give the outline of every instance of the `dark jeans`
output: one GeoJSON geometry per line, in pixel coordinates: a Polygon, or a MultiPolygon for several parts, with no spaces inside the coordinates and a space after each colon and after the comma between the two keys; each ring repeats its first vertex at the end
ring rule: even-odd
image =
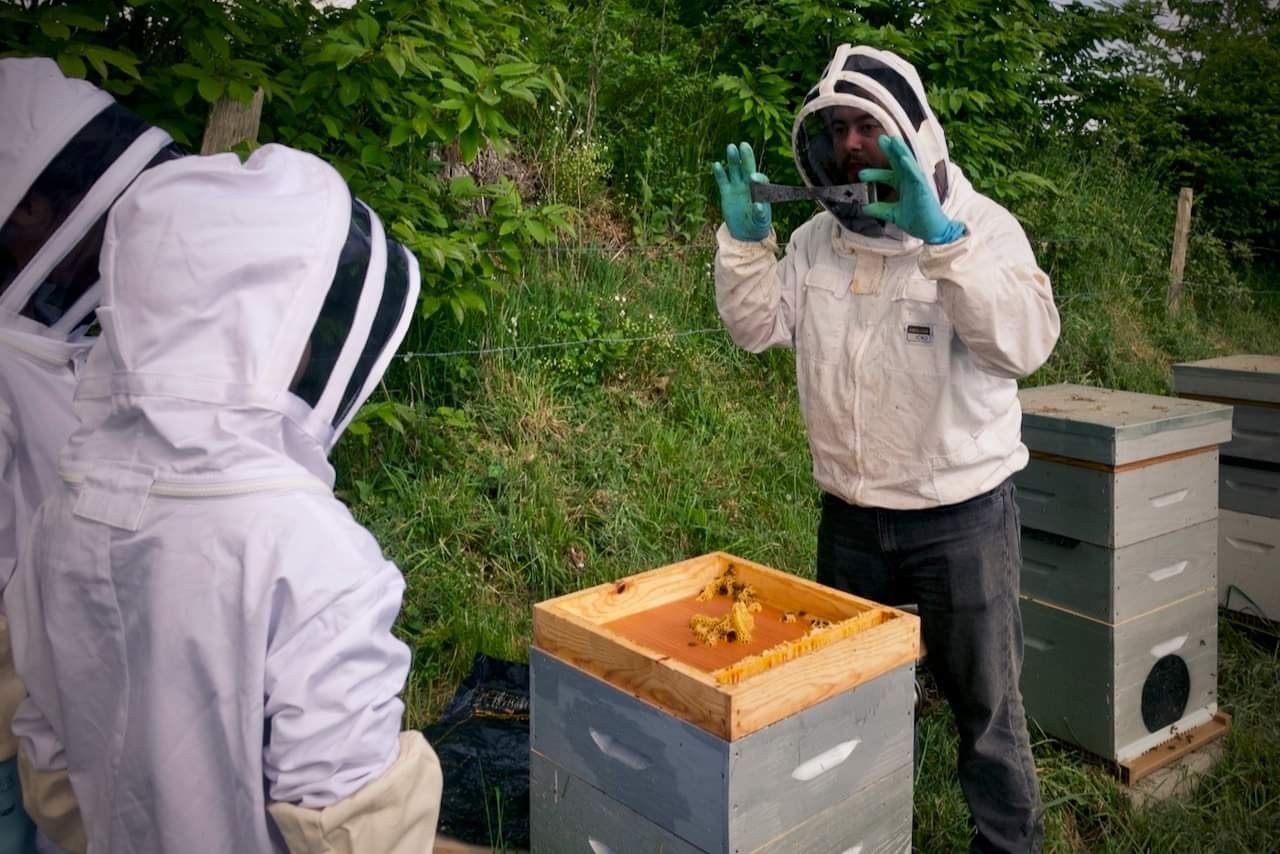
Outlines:
{"type": "Polygon", "coordinates": [[[1011,479],[992,491],[955,505],[910,511],[855,507],[824,493],[818,537],[817,581],[886,605],[918,603],[928,667],[954,714],[959,732],[959,779],[977,832],[971,850],[982,852],[1038,851],[1043,833],[1038,786],[1019,686],[1024,641],[1018,599],[1021,564],[1020,525],[1011,479]]]}

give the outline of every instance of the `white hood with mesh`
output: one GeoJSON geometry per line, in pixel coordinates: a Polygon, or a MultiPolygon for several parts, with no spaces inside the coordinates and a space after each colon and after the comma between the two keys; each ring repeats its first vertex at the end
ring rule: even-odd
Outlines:
{"type": "Polygon", "coordinates": [[[39,58],[0,59],[0,104],[4,104],[4,120],[0,124],[0,272],[0,337],[39,348],[33,336],[60,343],[77,338],[88,324],[99,297],[98,254],[108,209],[145,167],[180,156],[167,133],[148,124],[119,105],[107,93],[82,80],[66,78],[51,60],[39,58]]]}
{"type": "MultiPolygon", "coordinates": [[[[811,137],[805,130],[815,116],[828,108],[846,106],[862,110],[874,117],[890,135],[903,139],[914,155],[924,174],[932,178],[930,186],[945,210],[953,210],[970,187],[959,169],[950,162],[945,137],[941,126],[929,105],[922,81],[912,65],[893,53],[869,47],[844,44],[839,47],[817,83],[809,92],[793,124],[792,141],[796,167],[808,186],[841,184],[851,180],[847,176],[833,174],[827,164],[822,140],[811,137]]],[[[848,230],[879,237],[877,222],[869,218],[860,218],[837,205],[825,205],[848,230]]]]}
{"type": "Polygon", "coordinates": [[[114,102],[108,94],[84,81],[66,78],[52,60],[40,58],[0,58],[0,587],[7,581],[33,512],[57,484],[57,455],[78,422],[72,407],[76,366],[93,340],[84,335],[99,295],[98,257],[108,208],[145,166],[181,155],[165,132],[151,127],[114,102]]]}
{"type": "Polygon", "coordinates": [[[83,401],[111,398],[111,414],[101,426],[77,433],[63,459],[64,472],[82,473],[102,460],[145,460],[157,478],[181,482],[267,478],[306,473],[333,484],[327,453],[376,385],[408,328],[420,289],[417,263],[406,250],[386,235],[377,216],[350,193],[338,173],[315,156],[267,144],[242,164],[234,154],[186,159],[155,168],[142,176],[111,212],[102,253],[103,301],[98,311],[105,353],[94,352],[77,394],[83,401]]]}
{"type": "Polygon", "coordinates": [[[267,144],[242,163],[234,154],[185,158],[148,169],[118,201],[107,220],[102,253],[101,332],[78,387],[78,407],[92,412],[62,454],[63,483],[40,507],[7,590],[15,661],[29,694],[13,719],[24,753],[39,771],[68,770],[91,839],[103,850],[134,852],[200,850],[263,853],[287,850],[266,810],[275,801],[315,810],[342,802],[376,781],[397,761],[410,650],[391,632],[405,590],[402,576],[374,539],[330,492],[334,476],[326,455],[385,370],[406,331],[418,297],[417,265],[331,167],[312,155],[267,144]]]}

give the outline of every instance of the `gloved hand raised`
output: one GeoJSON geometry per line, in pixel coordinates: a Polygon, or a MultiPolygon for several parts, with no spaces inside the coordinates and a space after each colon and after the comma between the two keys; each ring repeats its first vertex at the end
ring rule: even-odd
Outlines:
{"type": "Polygon", "coordinates": [[[713,163],[713,173],[719,189],[723,216],[730,233],[734,238],[744,241],[759,241],[768,235],[771,225],[771,206],[767,203],[753,202],[750,195],[750,182],[767,182],[766,176],[756,171],[756,163],[752,147],[744,141],[741,145],[728,144],[726,154],[726,164],[713,163]]]}
{"type": "Polygon", "coordinates": [[[955,241],[966,233],[964,225],[950,219],[944,214],[938,201],[928,184],[928,180],[906,144],[899,138],[883,135],[878,140],[880,147],[888,157],[892,169],[864,169],[859,171],[859,180],[886,184],[898,190],[898,202],[877,202],[866,205],[863,210],[866,215],[893,223],[905,232],[921,239],[930,244],[943,244],[955,241]]]}

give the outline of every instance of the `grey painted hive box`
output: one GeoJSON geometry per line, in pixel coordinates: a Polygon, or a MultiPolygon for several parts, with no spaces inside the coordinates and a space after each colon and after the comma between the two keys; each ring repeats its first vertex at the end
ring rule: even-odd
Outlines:
{"type": "Polygon", "coordinates": [[[535,771],[531,818],[534,847],[541,851],[693,851],[714,853],[844,850],[902,850],[901,840],[909,840],[915,662],[919,654],[919,618],[725,553],[714,553],[536,604],[534,611],[534,644],[531,650],[531,759],[535,771]],[[712,645],[698,640],[691,628],[694,618],[727,616],[747,588],[759,607],[743,633],[712,645]]]}
{"type": "Polygon", "coordinates": [[[1280,355],[1238,354],[1173,365],[1173,388],[1177,394],[1221,400],[1262,402],[1280,405],[1280,355]]]}
{"type": "Polygon", "coordinates": [[[531,650],[531,743],[533,762],[545,765],[540,779],[535,767],[531,818],[534,847],[539,851],[590,851],[592,838],[614,851],[757,852],[839,850],[885,842],[910,829],[914,666],[903,666],[731,743],[629,695],[535,648],[531,650]],[[891,795],[886,816],[857,809],[839,814],[836,808],[891,795]],[[816,845],[815,833],[832,836],[833,848],[816,845]],[[839,819],[834,827],[814,820],[829,812],[839,819]]]}
{"type": "Polygon", "coordinates": [[[1237,462],[1224,460],[1220,465],[1219,476],[1220,480],[1219,509],[1280,519],[1280,469],[1266,467],[1242,465],[1237,462]]]}
{"type": "Polygon", "coordinates": [[[1280,464],[1280,356],[1250,355],[1237,355],[1174,365],[1173,386],[1175,393],[1189,398],[1230,403],[1234,406],[1233,439],[1222,448],[1222,456],[1257,463],[1280,464]]]}
{"type": "Polygon", "coordinates": [[[1115,549],[1028,528],[1022,530],[1021,592],[1026,596],[1107,623],[1120,623],[1174,602],[1215,584],[1218,559],[1218,521],[1212,519],[1115,549]]]}
{"type": "Polygon", "coordinates": [[[1161,609],[1113,626],[1023,597],[1021,601],[1025,648],[1021,684],[1027,715],[1048,733],[1108,759],[1128,761],[1177,734],[1209,721],[1217,711],[1217,590],[1209,588],[1161,609]]]}
{"type": "Polygon", "coordinates": [[[1223,444],[1231,439],[1231,407],[1222,404],[1067,384],[1021,389],[1018,396],[1023,410],[1022,440],[1032,452],[1111,466],[1119,466],[1223,444]]]}
{"type": "Polygon", "coordinates": [[[1220,533],[1219,601],[1227,609],[1280,623],[1280,519],[1236,512],[1223,509],[1219,519],[1220,533]]]}
{"type": "MultiPolygon", "coordinates": [[[[620,803],[536,751],[531,754],[531,829],[534,852],[583,852],[587,854],[705,854],[698,848],[620,803]]],[[[861,854],[904,854],[911,850],[912,812],[912,768],[908,764],[819,814],[789,832],[764,844],[755,854],[812,854],[816,852],[857,852],[861,854]]]]}
{"type": "Polygon", "coordinates": [[[1218,497],[1218,445],[1231,437],[1231,408],[1220,404],[1069,385],[1024,389],[1018,393],[1024,410],[1022,437],[1033,457],[1028,466],[1014,476],[1024,526],[1114,550],[1211,520],[1216,517],[1218,497]]]}

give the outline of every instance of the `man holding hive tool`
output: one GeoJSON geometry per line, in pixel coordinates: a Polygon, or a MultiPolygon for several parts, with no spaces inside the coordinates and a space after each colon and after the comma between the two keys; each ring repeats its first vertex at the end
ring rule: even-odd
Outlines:
{"type": "Polygon", "coordinates": [[[758,171],[749,145],[729,146],[726,163],[713,166],[726,222],[717,234],[716,295],[720,314],[736,344],[755,353],[778,345],[795,348],[799,395],[822,499],[817,565],[818,581],[884,604],[917,602],[931,668],[956,717],[960,738],[959,776],[976,832],[973,851],[1036,851],[1043,833],[1038,788],[1018,683],[1023,655],[1018,589],[1021,558],[1018,515],[1010,475],[1027,465],[1016,382],[1046,361],[1058,337],[1059,321],[1049,285],[1016,218],[974,189],[948,157],[945,139],[914,68],[893,53],[843,44],[803,103],[793,127],[793,150],[807,189],[776,188],[758,171]],[[779,262],[768,203],[798,196],[818,199],[825,209],[796,230],[779,262]]]}

